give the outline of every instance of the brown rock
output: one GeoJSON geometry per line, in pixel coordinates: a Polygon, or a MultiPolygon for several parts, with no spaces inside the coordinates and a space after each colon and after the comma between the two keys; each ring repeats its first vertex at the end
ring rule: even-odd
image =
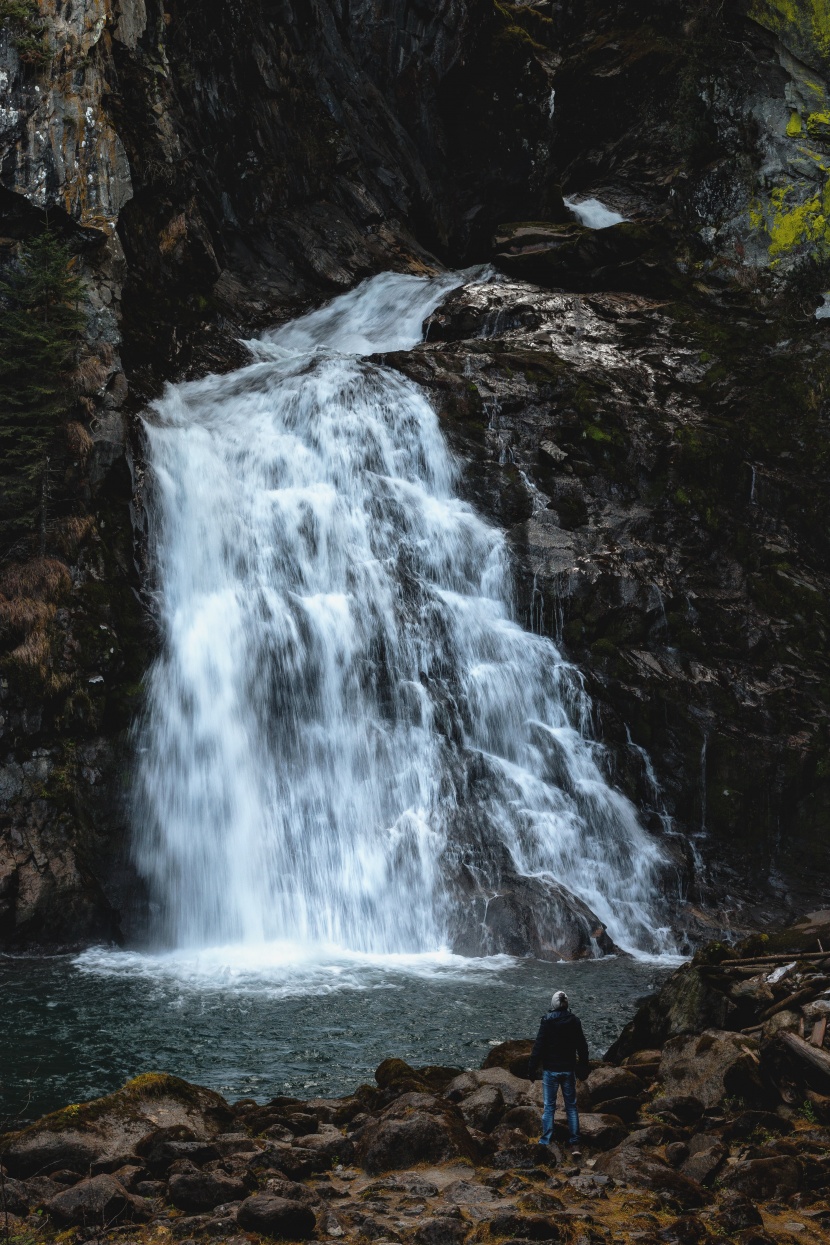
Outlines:
{"type": "Polygon", "coordinates": [[[691,1095],[676,1095],[670,1094],[653,1099],[648,1108],[651,1114],[672,1123],[682,1126],[697,1124],[703,1115],[704,1105],[698,1098],[691,1095]]]}
{"type": "Polygon", "coordinates": [[[762,1218],[756,1206],[744,1194],[730,1189],[725,1195],[716,1214],[713,1218],[714,1225],[728,1235],[746,1228],[762,1225],[762,1218]]]}
{"type": "Polygon", "coordinates": [[[491,1132],[503,1115],[505,1107],[503,1094],[498,1086],[482,1085],[463,1099],[460,1108],[466,1122],[470,1126],[486,1133],[491,1132]]]}
{"type": "Polygon", "coordinates": [[[420,1220],[412,1234],[412,1241],[417,1245],[461,1245],[468,1231],[468,1226],[463,1220],[450,1216],[443,1216],[440,1215],[420,1220]]]}
{"type": "Polygon", "coordinates": [[[27,1215],[32,1201],[31,1196],[24,1184],[11,1177],[6,1177],[0,1186],[0,1215],[6,1211],[12,1215],[23,1216],[27,1215]]]}
{"type": "Polygon", "coordinates": [[[360,1132],[357,1149],[357,1157],[362,1166],[371,1173],[410,1167],[421,1162],[440,1162],[459,1155],[474,1157],[476,1148],[463,1123],[438,1115],[432,1115],[422,1111],[414,1111],[400,1119],[390,1118],[379,1121],[370,1121],[360,1132]]]}
{"type": "Polygon", "coordinates": [[[793,1157],[777,1156],[776,1157],[748,1159],[728,1168],[721,1177],[722,1184],[743,1194],[754,1201],[787,1197],[799,1191],[802,1181],[802,1165],[793,1157]]]}
{"type": "Polygon", "coordinates": [[[327,1160],[327,1165],[331,1166],[338,1162],[346,1163],[350,1161],[354,1152],[354,1143],[337,1129],[326,1125],[326,1131],[298,1137],[295,1142],[297,1146],[317,1154],[327,1160]]]}
{"type": "MultiPolygon", "coordinates": [[[[620,1118],[613,1115],[601,1113],[580,1113],[580,1137],[583,1142],[595,1149],[602,1150],[607,1150],[619,1144],[626,1135],[627,1129],[620,1118]]],[[[567,1125],[562,1123],[557,1125],[557,1129],[564,1137],[567,1132],[567,1125]]]]}
{"type": "Polygon", "coordinates": [[[193,1213],[200,1213],[211,1210],[218,1205],[239,1200],[246,1196],[247,1190],[242,1180],[227,1176],[217,1172],[202,1172],[198,1170],[173,1174],[168,1183],[168,1196],[173,1205],[179,1209],[193,1213]]]}
{"type": "Polygon", "coordinates": [[[102,1174],[82,1181],[56,1195],[47,1202],[45,1208],[50,1217],[60,1224],[76,1226],[103,1227],[115,1224],[134,1217],[135,1204],[123,1186],[111,1176],[102,1174]]]}
{"type": "Polygon", "coordinates": [[[636,1097],[623,1097],[606,1100],[596,1106],[604,1113],[619,1117],[624,1123],[629,1124],[638,1116],[643,1099],[643,1095],[636,1097]]]}
{"type": "Polygon", "coordinates": [[[611,1099],[632,1097],[637,1095],[644,1089],[640,1078],[627,1069],[610,1065],[602,1065],[591,1072],[585,1082],[591,1105],[595,1108],[611,1099]]]}
{"type": "Polygon", "coordinates": [[[690,1153],[688,1158],[683,1161],[680,1168],[682,1174],[704,1186],[709,1185],[717,1174],[727,1155],[726,1149],[717,1139],[704,1135],[694,1137],[689,1145],[690,1153]]]}
{"type": "Polygon", "coordinates": [[[676,1171],[656,1156],[629,1144],[624,1144],[599,1157],[595,1169],[598,1173],[610,1176],[616,1180],[667,1194],[673,1197],[683,1206],[694,1208],[702,1205],[707,1199],[705,1192],[698,1183],[681,1173],[676,1171]]]}
{"type": "Polygon", "coordinates": [[[517,1129],[529,1137],[537,1138],[541,1129],[541,1118],[539,1110],[529,1106],[516,1106],[509,1109],[505,1114],[502,1121],[504,1125],[517,1129]]]}
{"type": "Polygon", "coordinates": [[[667,1226],[660,1234],[662,1239],[677,1245],[696,1245],[710,1240],[709,1234],[703,1222],[696,1215],[684,1215],[667,1226]]]}
{"type": "Polygon", "coordinates": [[[490,1222],[490,1232],[492,1236],[517,1238],[526,1241],[538,1241],[559,1240],[561,1236],[560,1226],[549,1216],[526,1214],[513,1211],[509,1211],[494,1216],[490,1222]]]}
{"type": "Polygon", "coordinates": [[[4,1146],[3,1162],[10,1174],[21,1179],[63,1169],[72,1169],[82,1174],[87,1173],[100,1152],[100,1145],[93,1139],[80,1136],[73,1131],[57,1132],[32,1126],[32,1130],[24,1130],[4,1146]]]}
{"type": "Polygon", "coordinates": [[[237,1222],[244,1230],[280,1239],[305,1240],[314,1234],[316,1223],[314,1213],[309,1207],[299,1202],[267,1194],[256,1194],[245,1199],[238,1208],[237,1222]]]}
{"type": "Polygon", "coordinates": [[[701,1034],[684,1035],[670,1039],[664,1047],[659,1074],[668,1096],[691,1096],[699,1099],[705,1108],[717,1107],[728,1095],[757,1101],[763,1094],[761,1079],[759,1046],[756,1040],[740,1033],[708,1029],[701,1034]]]}
{"type": "Polygon", "coordinates": [[[533,1045],[533,1040],[512,1040],[500,1044],[492,1048],[481,1065],[483,1069],[504,1068],[513,1075],[522,1079],[527,1079],[529,1075],[529,1060],[533,1045]]]}

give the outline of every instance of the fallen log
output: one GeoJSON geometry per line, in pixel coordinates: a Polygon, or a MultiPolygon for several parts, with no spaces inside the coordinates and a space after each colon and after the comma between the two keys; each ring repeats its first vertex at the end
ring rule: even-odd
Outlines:
{"type": "Polygon", "coordinates": [[[792,1054],[796,1056],[805,1068],[805,1074],[825,1092],[830,1091],[830,1054],[792,1033],[782,1032],[779,1036],[782,1043],[792,1054]]]}
{"type": "Polygon", "coordinates": [[[753,957],[733,959],[726,959],[720,962],[718,967],[725,967],[751,965],[779,965],[783,963],[819,960],[829,959],[828,951],[806,952],[793,952],[786,954],[760,954],[753,957]]]}
{"type": "Polygon", "coordinates": [[[761,1013],[760,1020],[763,1022],[782,1011],[797,1007],[802,1003],[813,998],[816,992],[812,987],[807,987],[796,992],[790,995],[786,995],[781,999],[761,1013]]]}

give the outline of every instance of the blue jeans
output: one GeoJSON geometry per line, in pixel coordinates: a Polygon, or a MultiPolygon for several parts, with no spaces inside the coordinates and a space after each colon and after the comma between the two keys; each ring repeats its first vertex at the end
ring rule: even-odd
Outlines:
{"type": "Polygon", "coordinates": [[[559,1087],[561,1086],[567,1116],[569,1135],[568,1145],[575,1146],[579,1144],[579,1119],[576,1102],[576,1077],[574,1072],[561,1072],[544,1070],[543,1074],[544,1108],[542,1119],[542,1135],[540,1139],[541,1144],[550,1144],[553,1138],[554,1124],[554,1115],[559,1087]]]}

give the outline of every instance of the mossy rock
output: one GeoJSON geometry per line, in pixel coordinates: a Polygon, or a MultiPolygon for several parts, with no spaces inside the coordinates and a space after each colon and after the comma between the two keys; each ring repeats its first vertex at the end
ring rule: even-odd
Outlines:
{"type": "Polygon", "coordinates": [[[232,1111],[222,1096],[166,1073],[147,1073],[136,1078],[112,1094],[86,1103],[72,1104],[48,1115],[23,1129],[0,1136],[0,1153],[9,1172],[21,1178],[65,1167],[83,1172],[95,1161],[130,1154],[140,1139],[158,1128],[184,1126],[198,1139],[204,1140],[230,1128],[234,1119],[232,1111]]]}

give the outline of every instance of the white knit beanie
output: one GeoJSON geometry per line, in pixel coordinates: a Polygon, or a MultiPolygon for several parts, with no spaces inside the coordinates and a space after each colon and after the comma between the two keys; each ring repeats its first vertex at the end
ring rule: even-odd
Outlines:
{"type": "Polygon", "coordinates": [[[553,995],[551,1001],[551,1010],[557,1010],[566,1009],[568,1006],[568,998],[564,991],[558,990],[553,995]]]}

